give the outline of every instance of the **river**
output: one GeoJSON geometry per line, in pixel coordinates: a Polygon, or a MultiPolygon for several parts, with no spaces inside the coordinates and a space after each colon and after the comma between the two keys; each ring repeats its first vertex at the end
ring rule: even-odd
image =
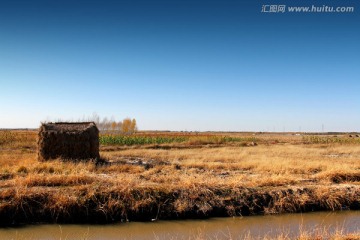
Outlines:
{"type": "Polygon", "coordinates": [[[290,214],[259,216],[224,218],[215,218],[203,220],[160,221],[152,222],[138,222],[122,223],[107,225],[65,225],[50,224],[28,225],[23,227],[11,228],[0,228],[0,239],[68,239],[84,239],[88,240],[97,239],[205,239],[240,239],[250,235],[255,238],[259,238],[266,237],[270,238],[281,234],[293,237],[297,236],[300,232],[310,232],[320,228],[326,231],[333,231],[340,230],[345,234],[349,233],[360,232],[360,211],[343,211],[339,212],[319,212],[300,214],[290,214]]]}

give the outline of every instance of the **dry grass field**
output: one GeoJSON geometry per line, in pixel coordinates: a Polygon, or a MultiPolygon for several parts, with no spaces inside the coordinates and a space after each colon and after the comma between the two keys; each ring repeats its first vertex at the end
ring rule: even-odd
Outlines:
{"type": "Polygon", "coordinates": [[[5,225],[39,222],[100,223],[119,221],[194,218],[217,216],[228,216],[326,210],[360,209],[360,137],[345,135],[340,136],[279,134],[233,133],[138,133],[127,144],[122,141],[112,143],[107,136],[102,136],[100,149],[101,161],[75,163],[58,159],[41,163],[37,159],[36,131],[0,131],[0,224],[5,225]],[[142,138],[155,138],[165,139],[172,138],[176,140],[151,140],[147,145],[142,138]]]}

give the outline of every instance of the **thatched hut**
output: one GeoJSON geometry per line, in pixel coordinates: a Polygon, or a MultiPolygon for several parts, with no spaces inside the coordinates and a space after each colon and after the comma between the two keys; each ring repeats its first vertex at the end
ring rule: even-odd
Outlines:
{"type": "Polygon", "coordinates": [[[58,158],[75,160],[90,159],[94,159],[99,158],[99,131],[94,122],[78,122],[76,123],[61,122],[57,123],[50,123],[42,124],[39,130],[38,139],[38,160],[43,161],[58,158]]]}

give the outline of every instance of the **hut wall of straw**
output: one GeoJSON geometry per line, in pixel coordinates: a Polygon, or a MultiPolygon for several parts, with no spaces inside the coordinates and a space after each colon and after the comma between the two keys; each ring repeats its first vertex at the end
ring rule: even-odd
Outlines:
{"type": "Polygon", "coordinates": [[[44,161],[59,158],[73,160],[94,159],[99,158],[99,131],[94,122],[70,123],[63,122],[65,123],[50,123],[42,124],[39,130],[38,137],[38,157],[39,161],[44,161]]]}

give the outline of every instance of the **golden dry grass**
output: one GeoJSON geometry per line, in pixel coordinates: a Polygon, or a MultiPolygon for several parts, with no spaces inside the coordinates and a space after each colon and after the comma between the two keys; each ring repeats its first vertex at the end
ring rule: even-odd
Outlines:
{"type": "MultiPolygon", "coordinates": [[[[92,162],[73,163],[59,160],[40,162],[36,160],[36,132],[28,131],[14,131],[6,134],[6,141],[0,142],[0,215],[5,216],[16,210],[20,217],[14,217],[14,222],[29,221],[37,221],[35,214],[44,215],[40,220],[45,221],[81,221],[72,215],[87,216],[83,221],[91,221],[92,215],[103,214],[104,222],[122,219],[148,220],[152,218],[164,218],[242,215],[264,213],[293,212],[330,209],[358,208],[360,203],[360,145],[356,142],[338,142],[310,144],[301,136],[285,135],[257,135],[258,145],[239,143],[213,143],[190,141],[186,143],[136,146],[101,146],[101,157],[107,160],[107,164],[97,165],[92,162]]],[[[227,134],[231,136],[239,136],[249,139],[254,135],[247,133],[242,134],[227,134]]]]}

